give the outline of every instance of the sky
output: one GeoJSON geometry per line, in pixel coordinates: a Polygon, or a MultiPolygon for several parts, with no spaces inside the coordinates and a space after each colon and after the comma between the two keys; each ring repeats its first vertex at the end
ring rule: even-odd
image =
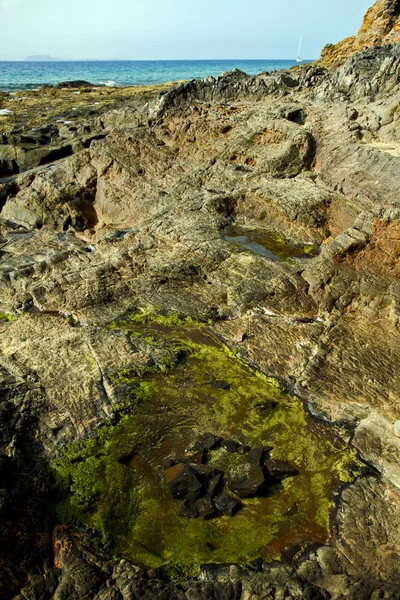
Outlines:
{"type": "Polygon", "coordinates": [[[325,43],[335,43],[358,31],[365,13],[375,0],[337,0],[330,2],[323,0],[0,0],[0,60],[22,60],[29,55],[46,54],[62,59],[129,59],[133,60],[214,59],[291,59],[296,57],[299,38],[302,37],[302,56],[306,59],[317,59],[325,43]]]}

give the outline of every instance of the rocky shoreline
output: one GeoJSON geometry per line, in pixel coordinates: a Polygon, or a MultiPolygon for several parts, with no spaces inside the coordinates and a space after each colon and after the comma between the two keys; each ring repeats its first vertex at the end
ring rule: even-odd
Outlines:
{"type": "Polygon", "coordinates": [[[92,599],[260,600],[270,598],[399,598],[400,549],[400,387],[395,368],[400,361],[400,43],[395,43],[400,2],[377,1],[379,35],[364,26],[356,53],[331,49],[335,70],[318,63],[282,72],[249,76],[239,71],[159,89],[80,91],[81,108],[72,116],[78,96],[69,89],[47,90],[17,114],[0,117],[0,195],[1,211],[0,312],[1,434],[0,461],[0,599],[92,599]],[[165,556],[179,547],[172,532],[179,530],[190,545],[190,532],[204,540],[204,554],[185,567],[182,555],[173,570],[165,556]],[[268,495],[265,483],[278,463],[294,469],[276,493],[268,495]],[[262,511],[270,511],[271,529],[245,529],[261,502],[262,511]],[[204,443],[205,435],[224,441],[219,449],[194,458],[193,445],[204,443]],[[223,512],[228,500],[246,505],[233,516],[223,512]],[[182,501],[191,515],[204,513],[205,519],[176,515],[182,501]],[[228,549],[218,536],[220,526],[233,536],[228,549]],[[244,483],[258,492],[251,498],[241,495],[244,483]],[[55,105],[49,119],[43,114],[43,101],[55,105]],[[251,458],[260,447],[262,460],[253,468],[251,458]],[[95,111],[85,97],[99,94],[95,111]],[[153,541],[156,518],[159,540],[153,541]]]}

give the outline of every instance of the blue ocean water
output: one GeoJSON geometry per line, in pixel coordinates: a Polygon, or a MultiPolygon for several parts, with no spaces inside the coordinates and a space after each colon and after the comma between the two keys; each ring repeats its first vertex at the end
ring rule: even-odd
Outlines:
{"type": "Polygon", "coordinates": [[[296,64],[294,60],[258,60],[179,60],[169,61],[165,60],[151,61],[60,61],[54,62],[0,61],[0,90],[7,91],[12,91],[37,88],[44,84],[51,84],[80,79],[95,84],[114,86],[147,85],[174,81],[194,79],[220,75],[224,72],[237,68],[242,70],[249,74],[257,74],[264,71],[271,71],[287,69],[296,64]]]}

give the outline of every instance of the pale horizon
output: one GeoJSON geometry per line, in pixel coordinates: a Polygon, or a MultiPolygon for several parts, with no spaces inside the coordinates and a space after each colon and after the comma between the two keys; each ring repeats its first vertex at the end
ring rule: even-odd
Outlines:
{"type": "Polygon", "coordinates": [[[0,0],[0,18],[2,34],[0,40],[0,61],[23,61],[31,55],[48,55],[61,61],[86,61],[129,60],[144,61],[167,60],[290,60],[296,58],[299,38],[303,38],[302,53],[304,60],[316,60],[326,43],[335,43],[357,32],[367,9],[372,4],[372,0],[337,1],[333,8],[314,0],[304,0],[301,4],[295,0],[282,0],[278,6],[272,1],[250,0],[246,6],[239,0],[213,2],[206,0],[200,5],[192,0],[171,0],[167,3],[156,0],[149,0],[145,3],[134,0],[115,0],[112,5],[105,0],[72,0],[55,3],[51,0],[0,0]],[[14,35],[18,26],[18,41],[14,35]]]}

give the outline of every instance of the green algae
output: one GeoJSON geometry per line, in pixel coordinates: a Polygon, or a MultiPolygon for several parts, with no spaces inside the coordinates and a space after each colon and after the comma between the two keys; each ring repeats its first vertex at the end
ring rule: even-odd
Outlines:
{"type": "Polygon", "coordinates": [[[0,312],[0,321],[7,322],[13,322],[18,319],[17,318],[17,317],[11,314],[3,312],[0,312]]]}
{"type": "MultiPolygon", "coordinates": [[[[169,364],[165,372],[160,369],[139,374],[128,369],[112,382],[117,386],[130,386],[130,395],[115,407],[116,421],[105,424],[92,438],[72,445],[62,457],[52,463],[64,496],[58,507],[59,517],[65,522],[81,524],[93,530],[100,545],[119,557],[124,557],[145,568],[163,567],[169,576],[196,576],[201,564],[234,562],[246,566],[259,557],[269,560],[278,559],[285,548],[310,542],[325,543],[328,538],[335,491],[343,481],[351,481],[360,471],[355,455],[329,432],[314,423],[298,399],[285,393],[277,381],[255,372],[236,358],[224,345],[201,329],[187,327],[164,327],[162,332],[154,329],[154,321],[147,321],[140,331],[130,331],[129,327],[138,327],[137,321],[125,327],[133,337],[157,348],[167,346],[185,351],[184,361],[169,364]],[[253,446],[272,445],[271,457],[291,463],[300,472],[297,476],[283,481],[280,489],[269,497],[245,500],[243,509],[233,518],[225,516],[207,521],[200,519],[190,520],[178,514],[179,502],[172,500],[165,484],[161,460],[168,455],[184,453],[206,431],[253,446]],[[222,380],[230,384],[229,390],[218,387],[216,383],[222,380]]],[[[210,462],[226,472],[239,458],[221,449],[210,453],[210,462]]]]}
{"type": "Polygon", "coordinates": [[[318,250],[316,246],[311,244],[301,245],[291,243],[283,234],[263,229],[251,229],[236,226],[231,228],[225,238],[238,252],[249,252],[253,254],[265,256],[274,261],[283,261],[292,263],[301,258],[307,258],[315,255],[318,250]]]}
{"type": "Polygon", "coordinates": [[[158,325],[170,327],[198,327],[205,326],[205,323],[190,316],[183,316],[177,313],[172,312],[165,314],[160,314],[155,311],[153,307],[141,312],[129,314],[129,322],[139,325],[158,325]]]}
{"type": "Polygon", "coordinates": [[[94,371],[96,367],[96,362],[93,357],[87,354],[85,354],[85,358],[91,371],[94,371]]]}

